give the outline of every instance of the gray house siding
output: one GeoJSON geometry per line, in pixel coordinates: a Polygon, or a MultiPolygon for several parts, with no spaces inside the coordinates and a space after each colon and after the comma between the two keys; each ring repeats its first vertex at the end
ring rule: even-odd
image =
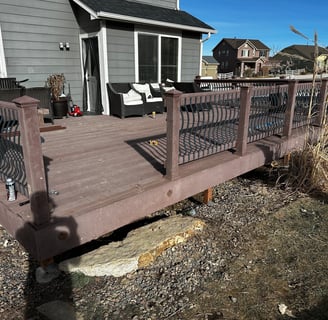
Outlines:
{"type": "Polygon", "coordinates": [[[185,82],[186,81],[193,81],[196,76],[199,75],[200,69],[200,34],[193,34],[184,32],[182,39],[182,51],[181,81],[185,82]]]}
{"type": "MultiPolygon", "coordinates": [[[[166,35],[181,37],[181,81],[191,81],[199,74],[200,62],[200,40],[201,34],[197,32],[189,32],[176,29],[146,25],[109,21],[103,21],[90,19],[90,14],[73,1],[67,0],[0,0],[0,20],[8,77],[16,77],[19,81],[28,77],[29,81],[24,84],[28,87],[37,86],[43,86],[50,74],[64,73],[71,90],[74,103],[82,106],[83,87],[81,59],[81,47],[80,38],[99,36],[99,50],[104,49],[102,40],[106,40],[106,50],[100,53],[101,63],[107,72],[102,73],[101,77],[103,106],[106,110],[107,101],[105,82],[131,82],[136,80],[135,59],[135,30],[166,35]],[[59,42],[65,43],[69,42],[70,50],[59,50],[59,42]],[[101,58],[107,58],[106,62],[101,58]],[[105,24],[106,30],[102,28],[105,24]]],[[[134,1],[172,9],[176,9],[178,0],[136,0],[134,1]]],[[[66,94],[68,89],[66,85],[66,94]]]]}
{"type": "Polygon", "coordinates": [[[108,65],[108,73],[110,82],[133,82],[135,79],[135,59],[134,36],[134,30],[133,25],[114,24],[107,22],[107,43],[108,65]]]}
{"type": "Polygon", "coordinates": [[[144,3],[156,6],[169,8],[172,9],[177,9],[177,0],[136,0],[136,2],[144,3]]]}
{"type": "Polygon", "coordinates": [[[67,81],[70,85],[72,94],[76,103],[80,103],[82,95],[81,84],[81,68],[80,57],[79,28],[76,22],[71,6],[67,0],[50,0],[46,1],[36,0],[29,0],[23,2],[19,0],[0,0],[0,21],[2,32],[8,77],[15,77],[19,80],[29,78],[28,82],[24,83],[27,87],[36,86],[43,86],[48,76],[54,73],[64,73],[67,81]],[[69,42],[70,46],[70,51],[63,51],[59,50],[59,42],[69,42]]]}

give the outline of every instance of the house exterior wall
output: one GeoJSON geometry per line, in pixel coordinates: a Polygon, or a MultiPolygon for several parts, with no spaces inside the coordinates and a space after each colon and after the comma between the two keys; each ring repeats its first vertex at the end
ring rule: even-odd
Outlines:
{"type": "Polygon", "coordinates": [[[218,46],[217,46],[213,52],[213,55],[218,62],[219,64],[218,71],[221,73],[236,72],[236,62],[237,50],[233,48],[228,44],[224,42],[223,42],[218,46]]]}
{"type": "Polygon", "coordinates": [[[67,0],[50,0],[46,1],[38,0],[30,0],[26,1],[16,0],[0,0],[0,21],[2,32],[7,70],[7,77],[16,77],[18,81],[27,78],[30,80],[23,84],[28,87],[37,86],[44,86],[45,82],[50,74],[59,73],[64,73],[67,81],[70,84],[72,96],[76,98],[76,103],[80,103],[79,99],[82,95],[81,88],[81,71],[79,37],[79,28],[71,7],[67,0]],[[69,42],[70,47],[69,51],[59,49],[59,42],[69,42]]]}
{"type": "Polygon", "coordinates": [[[170,31],[154,27],[150,28],[130,25],[128,24],[122,24],[107,22],[107,46],[109,82],[132,82],[136,80],[135,63],[135,54],[136,46],[134,36],[134,31],[146,32],[150,33],[181,37],[181,81],[192,81],[199,74],[200,56],[200,35],[192,33],[182,33],[179,31],[170,31]]]}
{"type": "MultiPolygon", "coordinates": [[[[27,87],[44,86],[49,74],[63,73],[70,88],[74,102],[82,107],[83,91],[83,80],[81,60],[81,39],[90,36],[97,36],[99,40],[99,49],[106,48],[100,54],[106,61],[105,66],[106,76],[102,78],[102,91],[105,92],[103,84],[108,81],[117,82],[130,82],[136,79],[135,59],[136,55],[135,30],[141,30],[179,37],[180,41],[180,72],[178,80],[183,81],[192,81],[200,72],[201,51],[200,46],[201,34],[197,33],[151,26],[145,26],[107,21],[91,20],[89,14],[73,2],[66,0],[31,0],[27,1],[19,0],[0,0],[0,22],[2,33],[7,71],[7,77],[16,77],[19,81],[28,77],[29,81],[24,83],[27,87]],[[59,50],[59,42],[69,43],[69,50],[59,50]],[[102,26],[105,26],[105,33],[102,32],[102,26]],[[101,45],[103,38],[106,45],[101,45]]],[[[134,0],[163,7],[176,8],[178,4],[178,0],[134,0]]],[[[68,92],[68,86],[66,86],[65,94],[68,92]]]]}
{"type": "Polygon", "coordinates": [[[212,77],[213,79],[217,79],[217,75],[218,73],[217,68],[218,70],[218,66],[217,64],[205,63],[203,60],[202,63],[202,71],[201,76],[204,77],[212,77]]]}
{"type": "Polygon", "coordinates": [[[243,76],[243,72],[245,67],[243,64],[247,62],[249,68],[251,65],[255,73],[259,72],[261,63],[259,59],[263,57],[268,60],[269,56],[269,50],[263,49],[256,49],[251,43],[245,42],[237,49],[233,47],[228,43],[226,41],[222,41],[213,51],[213,55],[219,63],[219,72],[225,73],[232,72],[236,75],[243,76]],[[248,55],[245,55],[246,51],[248,51],[248,55]]]}
{"type": "Polygon", "coordinates": [[[133,25],[123,24],[116,24],[109,22],[107,24],[107,44],[108,66],[108,73],[110,82],[133,82],[135,79],[135,52],[134,29],[133,25]]]}
{"type": "Polygon", "coordinates": [[[201,70],[200,69],[201,58],[200,45],[200,35],[198,34],[183,32],[182,35],[181,61],[181,81],[184,82],[189,81],[193,81],[197,75],[199,75],[201,70]]]}
{"type": "Polygon", "coordinates": [[[135,0],[135,2],[145,3],[148,4],[156,6],[169,8],[172,9],[177,9],[177,0],[135,0]]]}

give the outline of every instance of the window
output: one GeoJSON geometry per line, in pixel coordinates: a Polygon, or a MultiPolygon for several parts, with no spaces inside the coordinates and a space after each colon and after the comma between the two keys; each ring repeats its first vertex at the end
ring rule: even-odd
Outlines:
{"type": "Polygon", "coordinates": [[[247,49],[242,49],[241,56],[244,57],[249,57],[249,50],[247,49]]]}
{"type": "Polygon", "coordinates": [[[139,81],[157,82],[158,68],[158,36],[139,34],[138,38],[139,68],[139,81]]]}
{"type": "Polygon", "coordinates": [[[163,82],[167,79],[170,79],[174,81],[178,81],[179,43],[179,39],[175,37],[168,37],[160,35],[138,33],[138,67],[139,77],[138,81],[153,82],[163,82]]]}
{"type": "Polygon", "coordinates": [[[264,50],[260,50],[259,56],[262,57],[266,57],[267,54],[265,53],[268,51],[264,50]]]}

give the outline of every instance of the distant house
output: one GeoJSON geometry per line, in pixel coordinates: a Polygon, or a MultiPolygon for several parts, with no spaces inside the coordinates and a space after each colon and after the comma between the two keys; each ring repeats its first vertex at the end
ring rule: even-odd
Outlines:
{"type": "Polygon", "coordinates": [[[228,38],[223,38],[216,46],[213,50],[213,56],[219,63],[218,73],[224,73],[233,72],[234,75],[242,77],[245,76],[249,76],[253,74],[259,74],[263,73],[263,68],[266,64],[269,58],[270,49],[259,40],[228,38]]]}
{"type": "Polygon", "coordinates": [[[179,9],[179,0],[30,0],[1,0],[0,7],[0,57],[1,74],[10,77],[15,77],[19,80],[29,78],[29,81],[24,83],[27,87],[43,86],[49,75],[64,73],[67,81],[65,93],[67,93],[69,83],[74,103],[81,105],[84,110],[97,113],[110,114],[110,108],[106,87],[106,82],[133,82],[144,81],[161,82],[168,78],[174,81],[191,81],[199,73],[201,62],[202,35],[216,32],[213,28],[186,12],[179,9]]]}
{"type": "MultiPolygon", "coordinates": [[[[280,61],[280,65],[281,65],[283,69],[290,69],[294,70],[299,69],[305,69],[305,72],[311,72],[313,71],[315,52],[315,45],[292,45],[285,48],[276,54],[273,58],[280,61]]],[[[323,47],[318,46],[318,65],[319,71],[323,72],[327,72],[327,65],[328,49],[323,47]]]]}
{"type": "Polygon", "coordinates": [[[204,77],[210,77],[214,79],[218,78],[217,77],[219,63],[218,62],[213,56],[203,56],[202,59],[202,71],[201,76],[204,77]]]}

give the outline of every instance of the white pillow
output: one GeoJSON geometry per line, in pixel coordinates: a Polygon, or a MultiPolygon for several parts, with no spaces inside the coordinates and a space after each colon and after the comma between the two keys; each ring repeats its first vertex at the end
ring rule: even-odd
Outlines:
{"type": "Polygon", "coordinates": [[[162,89],[166,92],[170,91],[175,89],[175,87],[171,86],[172,87],[167,87],[163,86],[162,89]]]}
{"type": "Polygon", "coordinates": [[[149,85],[150,84],[132,84],[133,88],[139,92],[144,93],[146,97],[146,100],[153,98],[152,97],[151,91],[149,85]]]}
{"type": "Polygon", "coordinates": [[[125,104],[133,102],[138,102],[142,101],[142,99],[141,95],[136,92],[135,90],[131,89],[128,92],[123,94],[123,100],[125,104]]]}

